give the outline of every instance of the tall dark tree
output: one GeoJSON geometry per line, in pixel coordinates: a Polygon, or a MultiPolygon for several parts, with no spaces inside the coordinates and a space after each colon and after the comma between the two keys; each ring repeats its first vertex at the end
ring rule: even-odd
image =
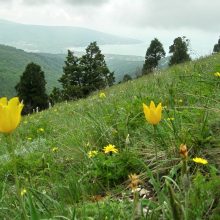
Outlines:
{"type": "Polygon", "coordinates": [[[125,82],[126,82],[130,80],[132,80],[132,78],[129,74],[125,74],[122,81],[125,82]]]}
{"type": "Polygon", "coordinates": [[[177,64],[192,60],[191,59],[189,53],[188,55],[189,40],[185,37],[178,37],[174,39],[173,46],[172,44],[169,48],[169,53],[173,53],[172,54],[169,64],[170,66],[176,64],[177,64]]]}
{"type": "Polygon", "coordinates": [[[220,39],[219,37],[218,43],[214,45],[213,52],[216,53],[220,52],[220,39]]]}
{"type": "Polygon", "coordinates": [[[21,77],[20,76],[20,81],[15,87],[18,97],[24,102],[24,106],[23,113],[26,114],[31,113],[38,108],[38,110],[42,110],[47,108],[48,106],[48,97],[46,93],[46,89],[45,87],[46,83],[45,79],[44,72],[42,71],[40,66],[34,63],[29,63],[26,67],[26,68],[21,77]]]}
{"type": "Polygon", "coordinates": [[[152,72],[158,65],[159,60],[163,57],[164,57],[166,53],[165,52],[162,43],[156,38],[152,40],[150,45],[147,50],[145,57],[145,62],[143,66],[142,73],[142,74],[146,74],[152,72]]]}
{"type": "Polygon", "coordinates": [[[59,81],[62,85],[63,89],[62,91],[62,95],[64,99],[69,100],[75,99],[83,97],[82,89],[83,85],[83,77],[79,63],[80,63],[80,59],[74,55],[74,54],[72,51],[68,50],[68,54],[66,58],[65,65],[63,68],[63,71],[64,73],[59,80],[59,81]]]}
{"type": "Polygon", "coordinates": [[[80,62],[81,69],[83,78],[82,82],[83,88],[83,92],[85,96],[89,94],[90,92],[104,88],[104,87],[113,85],[114,81],[115,81],[114,74],[113,72],[110,72],[107,66],[103,55],[96,42],[92,42],[86,49],[86,54],[81,57],[80,62]]]}

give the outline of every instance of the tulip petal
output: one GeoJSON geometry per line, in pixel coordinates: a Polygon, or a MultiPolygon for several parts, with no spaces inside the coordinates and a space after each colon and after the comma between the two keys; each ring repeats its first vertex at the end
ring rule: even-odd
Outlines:
{"type": "Polygon", "coordinates": [[[149,121],[150,114],[150,110],[148,106],[147,105],[143,103],[143,108],[146,120],[149,121]]]}
{"type": "Polygon", "coordinates": [[[15,97],[9,100],[7,104],[7,98],[5,98],[5,97],[0,99],[0,132],[6,133],[10,133],[12,131],[17,127],[20,122],[21,118],[21,113],[23,106],[23,104],[19,102],[19,101],[18,97],[15,97]]]}
{"type": "Polygon", "coordinates": [[[1,98],[0,99],[0,104],[4,105],[5,106],[6,106],[8,101],[7,102],[7,97],[3,97],[1,98]]]}
{"type": "Polygon", "coordinates": [[[150,103],[150,109],[155,109],[156,107],[155,108],[155,104],[152,100],[150,103]]]}

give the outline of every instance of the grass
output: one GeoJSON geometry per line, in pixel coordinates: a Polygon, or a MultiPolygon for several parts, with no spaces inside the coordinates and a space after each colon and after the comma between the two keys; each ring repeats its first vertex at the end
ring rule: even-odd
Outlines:
{"type": "MultiPolygon", "coordinates": [[[[99,98],[99,94],[95,93],[90,97],[74,102],[61,103],[48,110],[28,116],[23,118],[20,126],[13,134],[13,144],[16,148],[16,161],[21,189],[28,191],[22,197],[28,216],[32,219],[182,219],[186,220],[195,219],[211,219],[216,220],[220,218],[220,182],[219,173],[220,163],[219,159],[220,151],[220,78],[212,74],[220,70],[220,53],[192,62],[175,66],[163,71],[103,90],[107,98],[99,98]],[[163,120],[158,124],[156,134],[153,128],[144,118],[142,103],[149,104],[152,99],[156,103],[162,102],[163,108],[163,120]],[[144,200],[138,197],[131,201],[130,197],[135,197],[129,188],[128,174],[138,174],[143,186],[151,192],[144,200]],[[103,148],[109,144],[114,144],[120,152],[116,154],[103,154],[103,148]],[[187,144],[189,157],[185,161],[179,154],[179,144],[187,144]],[[195,157],[201,157],[208,160],[208,165],[196,164],[191,159],[195,157]],[[98,155],[89,159],[88,154],[92,150],[98,151],[98,155]],[[154,155],[157,148],[157,157],[154,155]]],[[[15,191],[15,181],[13,173],[13,161],[9,160],[7,153],[7,144],[5,136],[1,135],[0,140],[1,147],[0,152],[0,199],[0,219],[22,219],[22,213],[15,191]]]]}

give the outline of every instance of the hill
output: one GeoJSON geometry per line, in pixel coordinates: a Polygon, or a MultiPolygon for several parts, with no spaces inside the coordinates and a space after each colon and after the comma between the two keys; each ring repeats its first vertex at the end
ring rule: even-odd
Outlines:
{"type": "Polygon", "coordinates": [[[140,41],[135,39],[126,38],[104,33],[97,31],[79,27],[57,26],[51,26],[31,25],[21,24],[7,21],[3,20],[0,20],[0,44],[8,45],[28,51],[36,52],[57,53],[66,53],[67,48],[71,48],[77,46],[86,46],[93,41],[97,41],[99,45],[108,44],[127,44],[140,43],[140,41]]]}
{"type": "MultiPolygon", "coordinates": [[[[47,88],[48,94],[54,86],[59,87],[59,83],[57,81],[62,74],[62,69],[66,55],[64,54],[35,53],[28,52],[8,46],[0,45],[0,96],[6,96],[10,97],[15,95],[14,87],[20,79],[19,77],[23,72],[27,63],[34,62],[40,65],[45,73],[47,84],[47,88]]],[[[122,55],[106,55],[106,60],[107,64],[111,71],[115,71],[116,83],[122,80],[124,75],[127,74],[131,75],[133,78],[136,77],[136,73],[142,68],[143,62],[143,57],[130,56],[122,55]]],[[[80,56],[83,54],[77,51],[76,55],[80,56]]]]}
{"type": "MultiPolygon", "coordinates": [[[[93,219],[97,220],[106,219],[182,219],[186,220],[195,219],[220,219],[220,177],[220,138],[220,121],[219,117],[220,101],[220,68],[219,64],[220,54],[216,54],[202,59],[175,66],[129,82],[114,86],[102,91],[106,96],[100,96],[98,92],[93,94],[87,98],[72,102],[60,103],[45,111],[24,117],[20,125],[11,135],[0,135],[0,159],[1,219],[26,219],[22,216],[33,219],[93,219]],[[152,109],[143,111],[143,102],[152,109]],[[151,100],[159,107],[155,108],[151,100]],[[13,172],[18,173],[18,177],[13,172]]],[[[1,116],[0,123],[8,123],[1,116]]]]}
{"type": "Polygon", "coordinates": [[[31,62],[34,62],[40,65],[45,73],[45,77],[47,82],[47,88],[49,92],[53,86],[58,86],[57,80],[62,73],[62,68],[64,60],[64,56],[48,54],[43,54],[28,53],[22,50],[7,46],[0,45],[0,96],[6,96],[10,97],[15,95],[15,91],[14,87],[19,82],[20,76],[23,72],[27,64],[31,62]]]}

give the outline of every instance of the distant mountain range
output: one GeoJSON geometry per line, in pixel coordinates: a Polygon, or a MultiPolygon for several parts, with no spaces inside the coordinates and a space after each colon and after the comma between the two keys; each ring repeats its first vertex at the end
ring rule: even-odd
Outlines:
{"type": "Polygon", "coordinates": [[[22,24],[8,21],[4,20],[0,20],[0,44],[10,45],[30,52],[35,52],[58,53],[66,53],[67,48],[78,47],[83,47],[89,45],[89,43],[93,41],[97,41],[98,45],[102,45],[109,44],[107,45],[116,44],[133,44],[140,43],[141,41],[134,39],[123,37],[113,35],[93,30],[80,27],[60,26],[54,26],[32,25],[22,24]]]}
{"type": "MultiPolygon", "coordinates": [[[[67,49],[76,46],[88,46],[90,42],[97,41],[98,45],[105,44],[127,44],[140,43],[140,41],[133,39],[120,37],[92,30],[76,27],[58,27],[20,24],[4,20],[0,20],[0,97],[5,96],[11,97],[15,95],[15,91],[14,87],[18,83],[20,76],[24,71],[27,64],[31,62],[39,64],[45,73],[45,77],[47,82],[47,91],[49,94],[54,86],[58,87],[60,86],[57,80],[60,78],[63,73],[62,67],[66,58],[67,49]]],[[[124,75],[128,74],[133,78],[135,78],[137,74],[140,74],[144,61],[144,57],[141,56],[125,55],[105,54],[105,60],[110,70],[115,72],[116,83],[122,80],[124,75]]],[[[159,68],[165,68],[168,64],[169,58],[165,58],[160,61],[159,68]]],[[[75,55],[80,56],[84,53],[80,52],[74,51],[75,55]]]]}

